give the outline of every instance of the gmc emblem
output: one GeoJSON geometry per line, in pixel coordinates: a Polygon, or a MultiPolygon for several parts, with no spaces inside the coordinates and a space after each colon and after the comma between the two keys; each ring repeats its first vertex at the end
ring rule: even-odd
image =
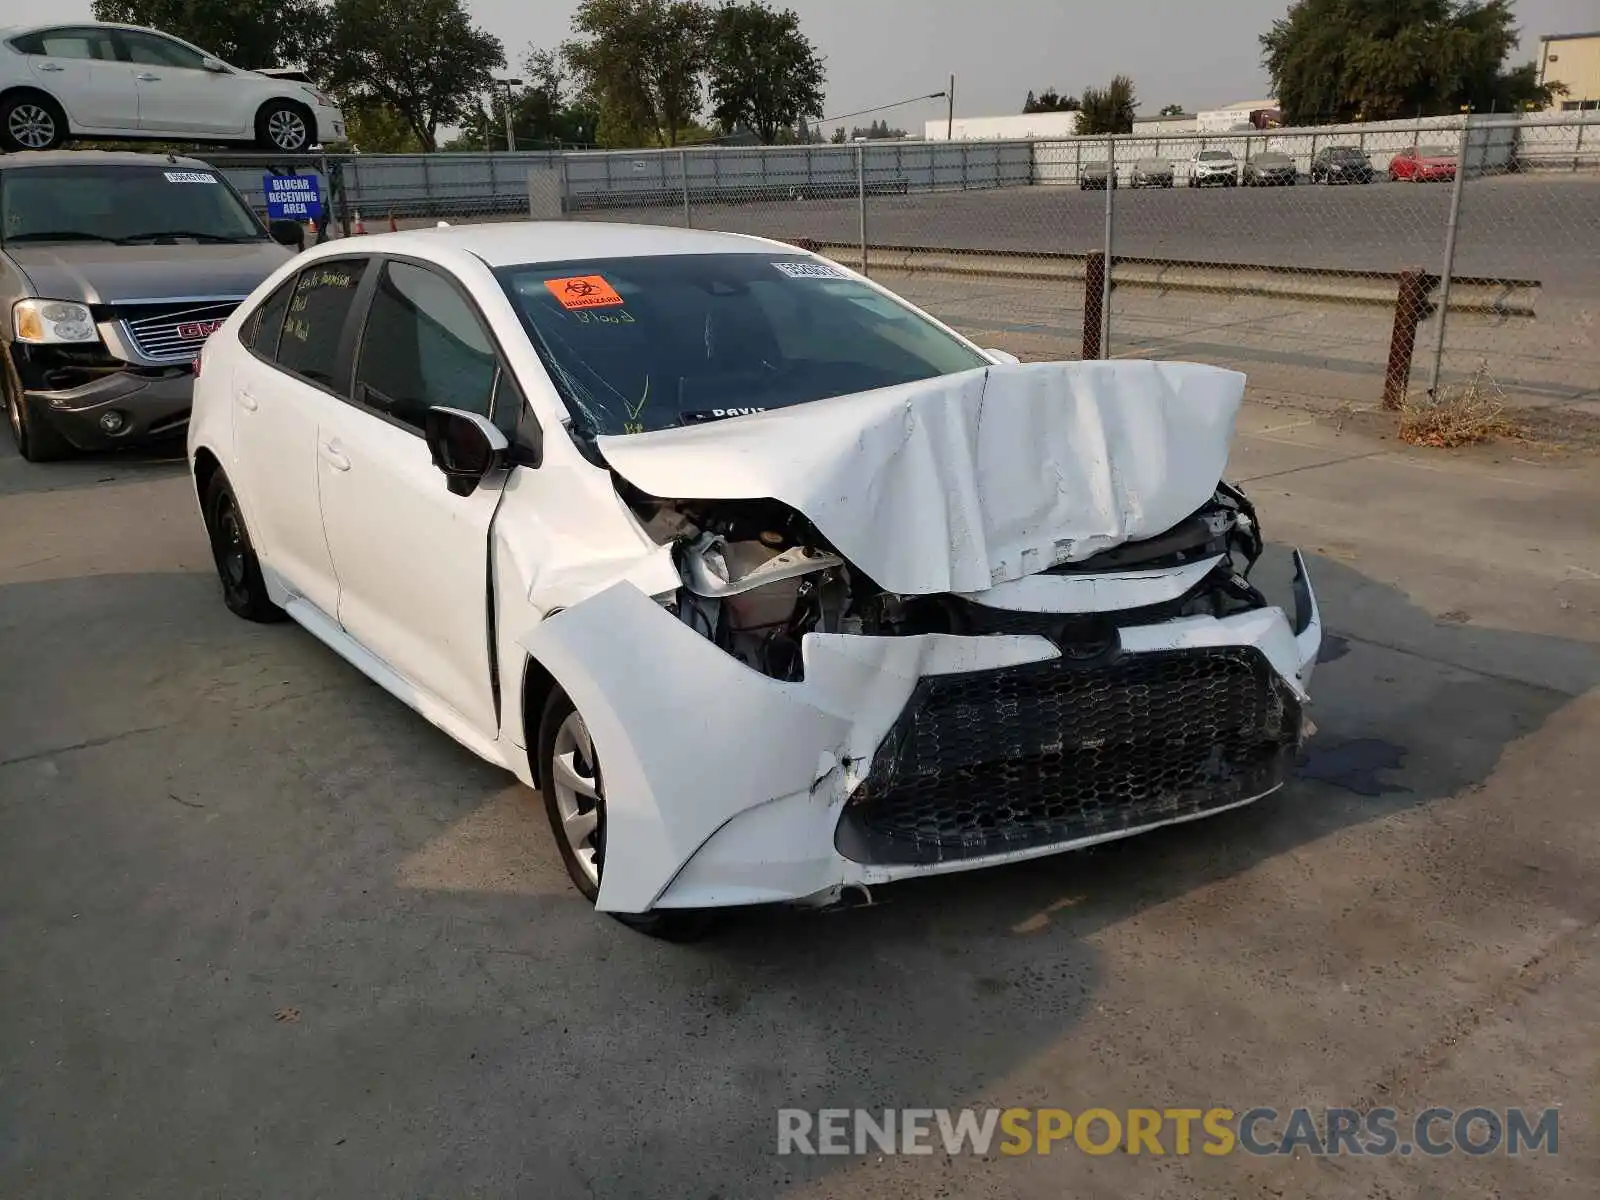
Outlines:
{"type": "Polygon", "coordinates": [[[202,339],[207,337],[223,325],[224,320],[210,320],[197,322],[179,323],[175,329],[179,337],[187,340],[202,339]]]}

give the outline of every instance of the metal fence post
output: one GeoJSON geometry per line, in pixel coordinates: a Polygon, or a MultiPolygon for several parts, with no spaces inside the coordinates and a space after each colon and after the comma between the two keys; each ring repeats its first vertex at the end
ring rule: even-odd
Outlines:
{"type": "Polygon", "coordinates": [[[682,193],[683,219],[685,228],[692,228],[691,201],[690,197],[687,153],[686,149],[680,149],[679,154],[680,178],[682,193]]]}
{"type": "Polygon", "coordinates": [[[1108,133],[1106,142],[1107,150],[1107,175],[1105,187],[1104,232],[1103,242],[1104,268],[1101,283],[1101,311],[1100,358],[1111,358],[1111,294],[1114,257],[1113,252],[1114,203],[1117,182],[1114,137],[1108,133]]]}
{"type": "Polygon", "coordinates": [[[1420,268],[1408,268],[1400,272],[1382,402],[1384,410],[1397,410],[1401,408],[1408,390],[1416,331],[1427,310],[1429,294],[1436,281],[1420,268]]]}
{"type": "Polygon", "coordinates": [[[568,158],[566,152],[558,152],[557,158],[559,178],[560,208],[562,219],[566,219],[571,208],[569,200],[569,181],[568,158]]]}
{"type": "Polygon", "coordinates": [[[1573,162],[1573,171],[1577,172],[1580,168],[1580,163],[1582,152],[1584,130],[1586,122],[1581,113],[1577,125],[1577,131],[1573,162]]]}
{"type": "Polygon", "coordinates": [[[862,275],[869,275],[868,252],[867,210],[865,179],[865,145],[857,144],[856,149],[856,166],[859,218],[860,263],[862,275]]]}
{"type": "Polygon", "coordinates": [[[1471,127],[1469,121],[1464,123],[1459,137],[1455,176],[1453,184],[1439,288],[1438,313],[1433,359],[1430,375],[1429,394],[1436,399],[1442,363],[1454,261],[1465,178],[1467,173],[1467,156],[1471,127]]]}

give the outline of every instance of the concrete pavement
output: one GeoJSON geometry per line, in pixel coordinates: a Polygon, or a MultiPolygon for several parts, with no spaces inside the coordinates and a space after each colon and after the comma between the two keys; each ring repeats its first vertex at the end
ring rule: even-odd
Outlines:
{"type": "Polygon", "coordinates": [[[535,798],[446,739],[293,626],[251,627],[224,611],[181,465],[107,458],[39,467],[0,457],[0,1186],[2,1196],[979,1197],[1592,1196],[1600,1182],[1596,933],[1600,923],[1600,547],[1600,480],[1592,460],[1508,447],[1458,456],[1418,452],[1273,408],[1249,406],[1230,472],[1255,498],[1275,549],[1266,582],[1284,588],[1283,544],[1306,547],[1330,635],[1315,686],[1319,734],[1295,784],[1255,807],[1097,852],[885,889],[880,908],[831,917],[753,912],[690,948],[655,944],[591,913],[567,884],[535,798]],[[1140,1157],[778,1159],[777,1108],[990,1105],[1087,1107],[1335,1104],[1564,1106],[1557,1157],[1361,1160],[1140,1157]]]}

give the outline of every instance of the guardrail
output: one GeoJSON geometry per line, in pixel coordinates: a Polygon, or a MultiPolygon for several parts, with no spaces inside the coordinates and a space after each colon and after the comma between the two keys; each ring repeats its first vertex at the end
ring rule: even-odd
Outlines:
{"type": "Polygon", "coordinates": [[[1417,327],[1437,312],[1483,314],[1503,318],[1533,318],[1542,284],[1536,280],[1452,276],[1440,302],[1433,298],[1444,280],[1417,267],[1396,271],[1316,270],[1265,265],[1106,255],[1099,251],[1081,254],[832,243],[797,237],[792,243],[853,269],[953,278],[989,278],[1062,283],[1081,282],[1084,288],[1082,358],[1101,357],[1104,304],[1113,288],[1136,288],[1292,299],[1390,307],[1394,312],[1384,390],[1385,407],[1397,407],[1408,389],[1417,327]]]}

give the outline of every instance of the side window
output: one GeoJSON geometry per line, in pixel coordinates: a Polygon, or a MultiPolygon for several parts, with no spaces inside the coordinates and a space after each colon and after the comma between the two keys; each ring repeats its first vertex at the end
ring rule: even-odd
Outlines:
{"type": "Polygon", "coordinates": [[[115,56],[109,37],[102,31],[90,28],[60,28],[36,32],[14,40],[12,45],[24,54],[66,59],[89,60],[113,60],[115,56]]]}
{"type": "Polygon", "coordinates": [[[275,361],[281,333],[296,281],[291,279],[280,286],[262,303],[245,323],[240,332],[242,342],[268,361],[275,361]]]}
{"type": "Polygon", "coordinates": [[[499,367],[495,351],[474,309],[444,277],[430,270],[399,262],[388,263],[374,293],[357,360],[355,398],[361,403],[420,431],[427,408],[445,406],[491,417],[499,367]]]}
{"type": "Polygon", "coordinates": [[[154,35],[121,30],[117,35],[121,41],[128,61],[137,64],[183,69],[202,70],[203,55],[183,45],[154,35]]]}
{"type": "Polygon", "coordinates": [[[367,261],[332,260],[316,263],[299,274],[290,293],[286,315],[277,347],[276,362],[280,367],[326,387],[340,389],[343,383],[334,379],[341,339],[348,315],[367,261]]]}

